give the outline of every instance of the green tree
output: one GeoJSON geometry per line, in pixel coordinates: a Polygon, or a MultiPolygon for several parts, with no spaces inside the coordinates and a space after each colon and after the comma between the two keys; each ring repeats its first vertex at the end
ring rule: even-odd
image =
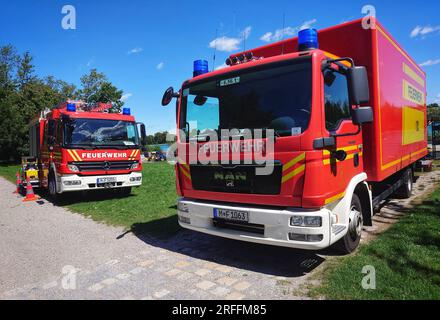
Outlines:
{"type": "Polygon", "coordinates": [[[440,118],[440,108],[439,104],[435,103],[432,103],[427,106],[428,116],[428,120],[436,119],[438,121],[440,118]]]}
{"type": "Polygon", "coordinates": [[[89,74],[82,76],[80,80],[82,88],[77,91],[77,96],[82,100],[88,103],[95,103],[100,102],[107,103],[112,102],[113,105],[112,112],[120,112],[122,107],[124,103],[121,99],[123,94],[123,90],[119,90],[110,82],[109,82],[105,74],[99,72],[95,69],[92,69],[89,74]]]}
{"type": "Polygon", "coordinates": [[[63,81],[50,77],[43,79],[39,79],[35,74],[35,68],[32,61],[32,56],[27,52],[22,55],[17,54],[16,50],[11,46],[0,47],[0,160],[17,160],[22,156],[28,154],[28,124],[31,119],[37,116],[42,110],[53,107],[71,97],[72,97],[75,87],[63,81]]]}

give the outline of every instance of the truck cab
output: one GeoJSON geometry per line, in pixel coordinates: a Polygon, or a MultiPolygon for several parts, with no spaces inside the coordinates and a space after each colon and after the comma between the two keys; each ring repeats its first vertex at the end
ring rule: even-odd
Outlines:
{"type": "Polygon", "coordinates": [[[129,109],[125,107],[122,114],[108,112],[111,108],[111,104],[99,104],[91,106],[79,101],[68,101],[55,108],[44,113],[31,124],[31,152],[35,153],[39,160],[39,185],[43,188],[47,188],[52,197],[62,193],[74,191],[108,189],[116,189],[125,194],[129,194],[132,187],[140,186],[142,182],[142,164],[140,159],[141,147],[145,140],[145,126],[136,122],[129,109]]]}

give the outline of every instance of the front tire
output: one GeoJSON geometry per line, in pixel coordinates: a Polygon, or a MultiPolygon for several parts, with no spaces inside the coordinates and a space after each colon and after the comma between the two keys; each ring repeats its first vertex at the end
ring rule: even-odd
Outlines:
{"type": "Polygon", "coordinates": [[[55,174],[52,171],[49,175],[48,180],[48,189],[49,195],[52,200],[56,200],[58,197],[55,174]]]}
{"type": "Polygon", "coordinates": [[[344,254],[348,254],[352,252],[357,248],[360,243],[363,225],[362,205],[358,195],[354,194],[353,195],[350,206],[349,220],[349,224],[348,229],[346,235],[335,244],[335,248],[339,251],[344,254]]]}

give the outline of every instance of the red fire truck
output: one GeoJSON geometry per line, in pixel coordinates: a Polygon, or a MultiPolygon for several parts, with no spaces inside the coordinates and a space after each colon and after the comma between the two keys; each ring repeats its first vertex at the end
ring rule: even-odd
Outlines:
{"type": "Polygon", "coordinates": [[[363,226],[372,226],[372,217],[386,198],[393,194],[403,197],[410,197],[412,189],[414,163],[427,154],[426,105],[425,73],[377,20],[371,18],[371,27],[363,28],[361,19],[318,31],[311,29],[302,30],[297,37],[232,55],[225,61],[228,67],[208,73],[206,61],[196,61],[194,78],[184,82],[179,93],[170,88],[165,92],[162,104],[167,105],[173,97],[177,97],[177,123],[179,131],[177,156],[179,161],[176,165],[179,222],[182,227],[222,237],[265,244],[307,249],[321,249],[334,245],[348,254],[358,246],[363,226]],[[230,142],[230,136],[213,141],[206,139],[207,134],[229,128],[274,130],[274,151],[265,150],[273,160],[273,172],[269,175],[256,175],[255,170],[259,159],[255,152],[267,145],[268,136],[245,138],[230,142]],[[231,152],[234,143],[239,145],[240,160],[250,156],[255,164],[207,164],[203,161],[207,156],[201,149],[211,154],[219,149],[218,157],[231,152]]]}
{"type": "Polygon", "coordinates": [[[136,122],[134,117],[130,115],[130,108],[124,108],[122,113],[111,113],[112,103],[87,104],[80,101],[68,101],[42,113],[30,123],[30,155],[24,163],[23,171],[27,177],[29,169],[33,172],[31,181],[34,186],[48,189],[50,196],[54,197],[65,192],[85,190],[95,190],[109,188],[116,188],[123,194],[129,194],[132,187],[140,186],[142,182],[142,164],[140,158],[140,148],[145,142],[145,125],[136,122]],[[33,164],[29,161],[32,157],[36,160],[33,164]]]}

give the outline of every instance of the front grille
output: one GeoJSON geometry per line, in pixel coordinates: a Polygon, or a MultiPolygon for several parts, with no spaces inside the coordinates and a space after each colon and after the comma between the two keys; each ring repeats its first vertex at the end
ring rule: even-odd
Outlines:
{"type": "Polygon", "coordinates": [[[137,163],[137,161],[97,161],[95,162],[71,162],[70,164],[77,166],[80,172],[95,171],[109,171],[124,170],[128,170],[131,168],[132,164],[137,163]]]}
{"type": "Polygon", "coordinates": [[[213,219],[213,223],[215,227],[221,228],[230,229],[252,233],[264,235],[264,225],[247,223],[234,222],[220,219],[213,219]]]}
{"type": "Polygon", "coordinates": [[[207,191],[231,193],[262,194],[275,195],[280,193],[281,186],[282,168],[281,163],[277,162],[274,165],[273,172],[269,175],[256,175],[256,167],[264,167],[252,164],[248,165],[223,166],[221,165],[191,165],[190,170],[193,189],[207,191]]]}

